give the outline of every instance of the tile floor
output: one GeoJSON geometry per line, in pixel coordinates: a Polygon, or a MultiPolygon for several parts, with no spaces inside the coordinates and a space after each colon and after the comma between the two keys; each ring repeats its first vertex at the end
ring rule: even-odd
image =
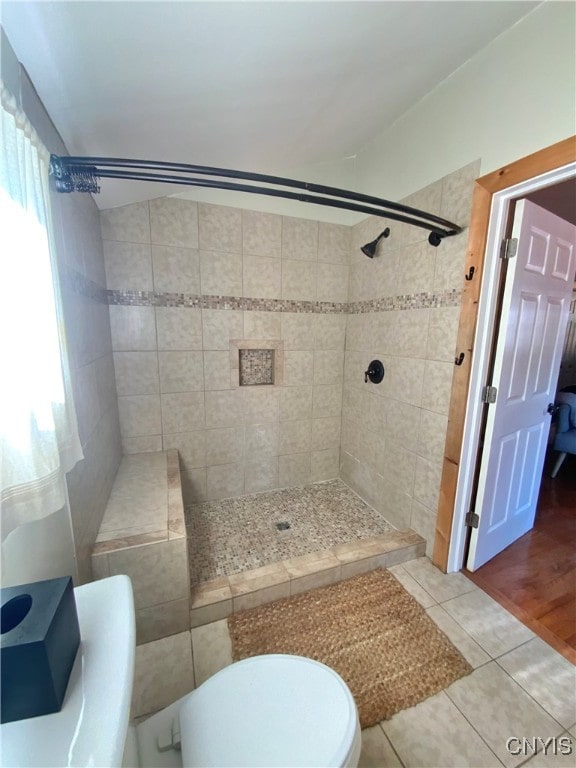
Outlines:
{"type": "Polygon", "coordinates": [[[289,488],[219,501],[190,505],[185,511],[189,543],[190,576],[192,584],[197,584],[223,576],[228,576],[362,539],[367,539],[382,535],[394,529],[378,512],[367,504],[339,479],[295,488],[289,488]]]}
{"type": "MultiPolygon", "coordinates": [[[[395,766],[473,768],[477,766],[505,766],[512,768],[525,764],[530,768],[574,768],[576,752],[576,668],[461,574],[443,575],[424,557],[389,568],[470,662],[475,670],[442,692],[372,728],[364,730],[360,767],[391,768],[395,766]],[[516,740],[510,752],[506,746],[508,738],[539,739],[550,744],[545,753],[541,743],[535,755],[528,749],[516,755],[516,740]],[[545,740],[558,737],[569,739],[571,755],[561,754],[563,742],[557,742],[557,754],[553,754],[553,742],[545,740]]],[[[133,708],[133,717],[145,716],[163,707],[199,685],[218,670],[231,663],[231,648],[226,619],[137,647],[133,708]]]]}

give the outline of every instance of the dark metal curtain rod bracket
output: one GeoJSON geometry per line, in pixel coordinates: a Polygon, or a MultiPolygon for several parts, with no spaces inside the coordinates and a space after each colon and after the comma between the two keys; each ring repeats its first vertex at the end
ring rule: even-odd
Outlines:
{"type": "Polygon", "coordinates": [[[223,189],[279,197],[360,212],[395,220],[430,231],[429,241],[436,246],[444,238],[459,234],[463,228],[452,222],[421,210],[376,197],[333,187],[262,174],[212,167],[165,162],[115,158],[64,156],[50,155],[50,175],[54,178],[56,190],[63,193],[78,192],[98,193],[100,189],[97,180],[101,178],[117,178],[170,183],[182,185],[223,189]],[[224,181],[220,179],[236,179],[259,184],[248,184],[224,181]],[[294,192],[280,187],[287,187],[305,192],[294,192]],[[258,185],[261,183],[272,185],[267,187],[258,185]],[[218,177],[209,179],[205,176],[218,177]]]}

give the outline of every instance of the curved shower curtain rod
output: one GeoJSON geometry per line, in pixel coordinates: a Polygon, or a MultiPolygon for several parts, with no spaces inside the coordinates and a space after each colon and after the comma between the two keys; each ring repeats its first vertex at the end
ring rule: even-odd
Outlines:
{"type": "Polygon", "coordinates": [[[278,197],[360,212],[398,221],[428,230],[430,244],[437,246],[443,239],[460,233],[462,228],[452,222],[421,210],[376,197],[337,188],[268,175],[213,167],[166,162],[116,158],[65,156],[50,155],[50,175],[54,177],[56,190],[63,193],[76,191],[81,192],[97,193],[101,190],[97,182],[98,178],[113,178],[152,181],[239,191],[278,197]],[[226,178],[275,185],[268,187],[224,181],[226,178]],[[294,192],[277,187],[287,187],[306,191],[294,192]],[[218,177],[209,179],[204,176],[218,177]]]}

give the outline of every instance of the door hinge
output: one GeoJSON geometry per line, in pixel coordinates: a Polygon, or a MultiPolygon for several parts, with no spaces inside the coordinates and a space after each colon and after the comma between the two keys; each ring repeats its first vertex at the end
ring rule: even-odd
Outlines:
{"type": "Polygon", "coordinates": [[[474,528],[478,528],[479,522],[479,516],[475,512],[471,511],[466,514],[465,521],[466,526],[474,528]]]}
{"type": "Polygon", "coordinates": [[[518,238],[507,238],[502,241],[500,259],[507,260],[516,256],[518,244],[518,238]]]}
{"type": "Polygon", "coordinates": [[[482,393],[482,402],[487,404],[491,404],[496,402],[497,394],[497,388],[490,385],[488,385],[483,388],[482,393]]]}

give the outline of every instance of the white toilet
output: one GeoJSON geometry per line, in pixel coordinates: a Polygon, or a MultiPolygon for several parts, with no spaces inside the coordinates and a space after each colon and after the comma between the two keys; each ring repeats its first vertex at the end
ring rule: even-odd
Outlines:
{"type": "Polygon", "coordinates": [[[133,766],[240,767],[303,766],[357,766],[360,752],[360,730],[356,706],[348,688],[340,676],[323,664],[303,657],[283,655],[268,655],[246,659],[223,669],[190,694],[136,726],[130,726],[124,765],[133,766]],[[181,744],[181,753],[170,748],[160,752],[158,745],[168,746],[172,738],[181,744]]]}
{"type": "Polygon", "coordinates": [[[137,725],[129,725],[135,654],[135,617],[131,583],[127,576],[112,576],[75,589],[81,641],[60,713],[1,724],[0,766],[75,766],[154,766],[251,767],[263,766],[356,767],[362,742],[356,705],[345,682],[327,666],[303,657],[280,655],[255,656],[224,668],[191,693],[137,725]]]}

